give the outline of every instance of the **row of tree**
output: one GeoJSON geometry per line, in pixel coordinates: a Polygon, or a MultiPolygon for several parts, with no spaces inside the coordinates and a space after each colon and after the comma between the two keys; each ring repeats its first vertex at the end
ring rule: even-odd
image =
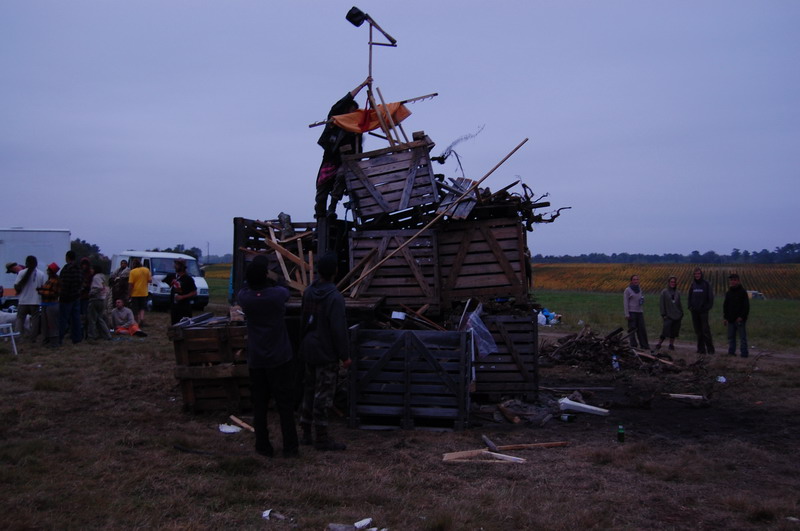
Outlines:
{"type": "Polygon", "coordinates": [[[800,263],[800,243],[790,243],[770,251],[766,249],[755,251],[742,250],[735,248],[727,255],[721,255],[713,251],[708,251],[702,254],[696,250],[688,255],[673,253],[666,253],[661,255],[634,253],[614,253],[610,255],[599,253],[582,254],[578,256],[565,255],[559,256],[537,254],[531,258],[534,263],[683,263],[726,264],[744,263],[759,264],[800,263]]]}

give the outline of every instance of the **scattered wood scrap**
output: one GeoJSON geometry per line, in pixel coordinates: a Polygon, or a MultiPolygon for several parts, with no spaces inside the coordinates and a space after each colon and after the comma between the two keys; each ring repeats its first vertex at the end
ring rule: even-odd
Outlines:
{"type": "Polygon", "coordinates": [[[478,449],[446,453],[443,456],[443,462],[465,462],[514,463],[525,463],[526,459],[490,451],[485,449],[478,449]],[[483,457],[483,459],[474,459],[477,457],[483,457]]]}

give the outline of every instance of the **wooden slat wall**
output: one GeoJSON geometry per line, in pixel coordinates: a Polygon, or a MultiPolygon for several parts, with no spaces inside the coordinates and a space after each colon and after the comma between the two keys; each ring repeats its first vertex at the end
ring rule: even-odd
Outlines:
{"type": "Polygon", "coordinates": [[[354,206],[354,216],[358,224],[363,226],[370,222],[392,213],[426,205],[432,205],[439,201],[439,192],[434,180],[429,151],[433,144],[425,141],[416,141],[389,149],[344,156],[343,161],[346,169],[345,180],[349,196],[354,206]]]}
{"type": "Polygon", "coordinates": [[[396,330],[364,330],[354,327],[351,331],[351,343],[353,362],[350,372],[350,426],[355,427],[363,423],[392,425],[409,429],[423,422],[442,422],[455,429],[464,429],[467,425],[469,410],[468,380],[470,372],[469,355],[471,348],[468,334],[463,332],[402,331],[396,330]]]}
{"type": "MultiPolygon", "coordinates": [[[[391,310],[401,310],[401,304],[416,309],[426,304],[430,305],[430,312],[434,314],[439,312],[439,284],[438,267],[436,259],[436,237],[433,231],[425,231],[410,244],[387,261],[379,268],[363,280],[353,290],[358,297],[385,297],[385,306],[391,310]]],[[[373,249],[377,248],[378,252],[367,264],[367,269],[381,260],[401,245],[417,232],[410,230],[398,231],[359,231],[351,233],[350,246],[350,266],[353,267],[373,249]]]]}
{"type": "Polygon", "coordinates": [[[475,392],[492,395],[502,396],[513,395],[534,398],[538,390],[538,341],[536,324],[533,315],[485,315],[481,316],[497,345],[499,351],[482,358],[477,356],[473,363],[476,381],[475,392]]]}
{"type": "Polygon", "coordinates": [[[180,385],[185,409],[193,412],[219,410],[234,411],[250,410],[251,406],[250,398],[249,375],[246,363],[246,328],[242,326],[220,326],[174,329],[170,329],[169,336],[173,343],[176,360],[174,374],[180,385]]]}
{"type": "Polygon", "coordinates": [[[527,302],[527,286],[524,251],[525,247],[523,227],[517,219],[508,219],[455,222],[450,223],[437,230],[438,250],[438,259],[442,284],[441,298],[444,304],[450,301],[464,301],[470,298],[483,298],[514,297],[521,304],[527,302]]]}

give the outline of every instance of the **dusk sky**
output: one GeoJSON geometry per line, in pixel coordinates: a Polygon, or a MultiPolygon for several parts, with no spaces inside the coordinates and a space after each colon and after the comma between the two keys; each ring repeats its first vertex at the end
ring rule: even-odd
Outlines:
{"type": "MultiPolygon", "coordinates": [[[[468,178],[479,179],[525,138],[530,141],[483,183],[494,191],[519,179],[553,203],[543,214],[570,205],[554,224],[538,225],[528,238],[532,254],[669,253],[769,249],[799,241],[800,131],[800,2],[792,1],[449,1],[371,1],[355,2],[399,42],[397,48],[375,47],[373,61],[374,84],[392,102],[438,91],[439,97],[410,105],[405,131],[425,131],[436,143],[435,156],[462,135],[481,133],[455,146],[468,178]]],[[[187,245],[218,255],[232,252],[233,218],[274,219],[282,210],[300,222],[313,220],[314,180],[322,152],[310,123],[324,119],[331,104],[368,76],[368,26],[355,27],[344,19],[353,2],[237,0],[4,0],[0,5],[0,227],[65,228],[110,255],[123,250],[187,245]]],[[[435,171],[460,177],[454,156],[435,171]]],[[[384,147],[383,141],[367,137],[366,150],[384,147]]]]}

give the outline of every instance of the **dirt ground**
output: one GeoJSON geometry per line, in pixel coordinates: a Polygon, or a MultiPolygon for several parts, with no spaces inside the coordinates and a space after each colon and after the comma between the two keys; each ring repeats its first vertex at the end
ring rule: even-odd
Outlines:
{"type": "MultiPolygon", "coordinates": [[[[336,438],[348,444],[348,451],[332,454],[303,447],[299,459],[264,459],[253,453],[251,433],[221,434],[218,425],[228,423],[228,412],[193,414],[185,412],[175,378],[172,346],[165,336],[165,314],[150,314],[149,338],[64,346],[57,350],[23,344],[16,358],[0,343],[0,487],[5,529],[87,529],[153,528],[170,529],[324,529],[329,522],[350,523],[371,516],[379,529],[800,529],[800,466],[796,457],[800,436],[798,352],[752,352],[748,360],[719,354],[663,384],[664,376],[627,371],[590,374],[578,367],[554,367],[541,369],[542,399],[554,399],[580,388],[587,403],[611,410],[608,416],[578,414],[572,423],[553,419],[543,425],[490,421],[486,415],[474,415],[470,429],[459,432],[437,430],[381,431],[347,429],[345,419],[337,419],[331,429],[336,438]],[[526,459],[525,463],[443,463],[443,453],[482,448],[481,434],[489,436],[497,445],[565,441],[566,447],[505,452],[526,459]],[[710,400],[701,406],[652,393],[653,389],[693,393],[722,375],[726,383],[712,383],[710,400]],[[283,514],[286,520],[261,518],[267,508],[283,514]],[[625,443],[617,442],[617,426],[624,425],[625,443]]],[[[674,356],[691,364],[697,361],[690,344],[680,343],[674,356]]]]}

